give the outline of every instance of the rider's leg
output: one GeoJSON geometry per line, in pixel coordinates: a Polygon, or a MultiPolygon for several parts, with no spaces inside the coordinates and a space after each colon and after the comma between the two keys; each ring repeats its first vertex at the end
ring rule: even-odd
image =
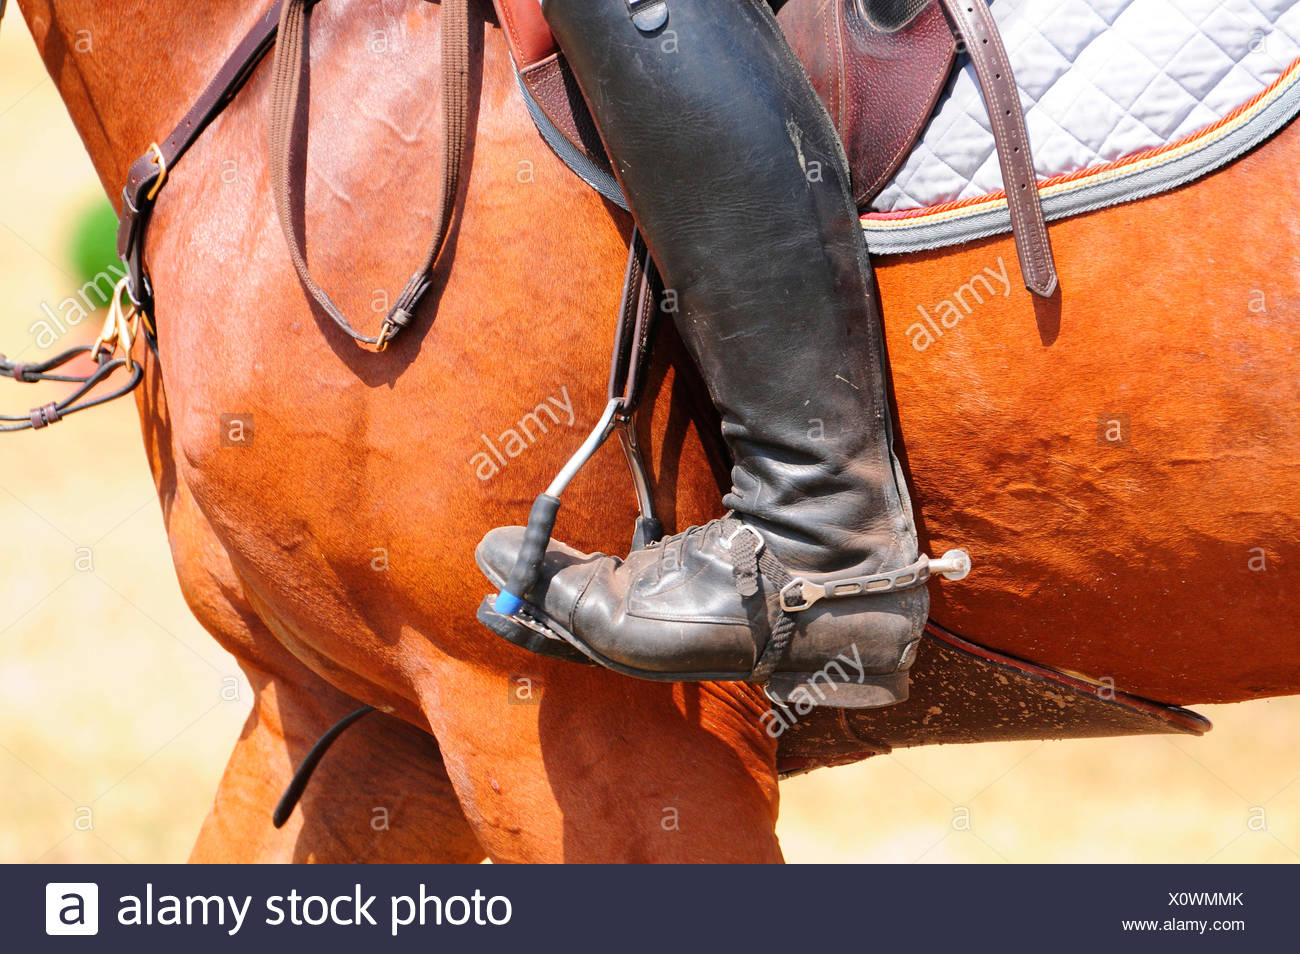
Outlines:
{"type": "MultiPolygon", "coordinates": [[[[880,318],[843,152],[827,113],[762,0],[667,0],[668,22],[644,32],[632,21],[626,0],[544,0],[545,14],[584,92],[625,194],[677,308],[675,320],[721,412],[723,432],[734,457],[733,488],[724,501],[733,515],[620,559],[583,555],[554,542],[526,608],[602,664],[631,674],[664,679],[753,679],[787,691],[820,671],[813,701],[855,706],[887,704],[906,696],[906,674],[929,607],[921,570],[899,588],[860,579],[907,567],[919,559],[914,525],[892,452],[880,318]],[[817,584],[843,579],[882,593],[834,598],[796,610],[819,594],[814,585],[789,584],[791,576],[817,584]]],[[[521,546],[521,527],[490,532],[477,550],[480,567],[501,586],[521,546]]]]}

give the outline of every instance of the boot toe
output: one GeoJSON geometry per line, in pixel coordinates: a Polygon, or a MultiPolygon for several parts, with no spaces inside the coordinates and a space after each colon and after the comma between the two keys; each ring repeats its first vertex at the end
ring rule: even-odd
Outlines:
{"type": "Polygon", "coordinates": [[[525,530],[523,526],[508,526],[494,529],[488,532],[475,549],[475,559],[479,568],[492,584],[498,587],[503,585],[514,565],[517,556],[522,546],[525,530]]]}
{"type": "MultiPolygon", "coordinates": [[[[562,610],[556,618],[565,618],[593,569],[603,561],[612,561],[603,554],[585,554],[562,542],[551,540],[547,547],[537,582],[528,599],[550,613],[551,609],[562,610]]],[[[523,544],[525,527],[510,526],[490,530],[476,547],[475,556],[477,565],[490,582],[500,589],[509,577],[523,544]]]]}

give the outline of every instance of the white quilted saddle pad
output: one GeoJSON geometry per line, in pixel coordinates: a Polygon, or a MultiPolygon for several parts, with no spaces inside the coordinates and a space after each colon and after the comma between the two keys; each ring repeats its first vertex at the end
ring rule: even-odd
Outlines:
{"type": "MultiPolygon", "coordinates": [[[[1208,173],[1263,141],[1300,112],[1300,1],[1286,0],[995,0],[990,4],[1016,76],[1027,125],[1045,216],[1051,220],[1165,191],[1208,173]]],[[[861,218],[870,249],[878,253],[904,252],[950,245],[1010,229],[994,142],[973,68],[967,61],[955,74],[914,150],[861,218]]]]}

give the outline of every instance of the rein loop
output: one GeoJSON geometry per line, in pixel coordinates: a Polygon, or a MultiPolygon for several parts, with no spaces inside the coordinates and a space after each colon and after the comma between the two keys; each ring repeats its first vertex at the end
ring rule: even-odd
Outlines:
{"type": "Polygon", "coordinates": [[[380,352],[409,324],[421,299],[433,284],[432,273],[446,241],[457,194],[467,132],[468,76],[468,0],[443,0],[440,28],[443,107],[443,136],[440,153],[440,179],[433,236],[424,257],[384,319],[378,335],[361,334],[310,274],[301,242],[294,225],[294,214],[302,208],[294,204],[291,177],[295,140],[295,121],[302,106],[303,81],[308,71],[308,41],[311,8],[320,0],[286,0],[283,7],[275,53],[269,143],[271,186],[282,229],[298,278],[315,302],[343,331],[360,343],[371,344],[380,352]]]}

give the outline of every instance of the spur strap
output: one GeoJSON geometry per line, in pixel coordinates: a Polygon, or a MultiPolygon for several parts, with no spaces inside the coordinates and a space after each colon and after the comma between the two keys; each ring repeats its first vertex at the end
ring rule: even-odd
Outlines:
{"type": "Polygon", "coordinates": [[[295,123],[301,104],[304,77],[308,69],[307,52],[310,11],[318,0],[286,0],[283,7],[275,53],[269,144],[272,190],[283,233],[299,280],[320,308],[346,333],[359,342],[375,345],[381,351],[411,320],[419,302],[431,286],[433,269],[446,240],[456,200],[467,131],[468,79],[468,0],[442,0],[441,37],[443,108],[443,136],[440,154],[440,180],[435,217],[435,232],[422,262],[408,281],[385,318],[377,335],[371,336],[359,332],[311,275],[295,226],[291,174],[295,123]]]}
{"type": "Polygon", "coordinates": [[[759,684],[766,683],[785,656],[796,633],[796,624],[790,612],[782,605],[773,606],[760,583],[764,581],[775,588],[775,592],[783,592],[791,581],[791,575],[781,562],[770,553],[759,533],[750,527],[743,525],[730,535],[728,545],[733,561],[733,575],[738,593],[745,599],[759,597],[765,605],[764,612],[757,614],[763,622],[765,640],[763,648],[746,680],[759,684]]]}
{"type": "Polygon", "coordinates": [[[1028,136],[1017,88],[1007,55],[986,0],[943,0],[943,5],[974,66],[990,122],[1000,166],[1021,271],[1026,288],[1045,299],[1055,292],[1058,282],[1049,238],[1042,212],[1028,136]]]}

